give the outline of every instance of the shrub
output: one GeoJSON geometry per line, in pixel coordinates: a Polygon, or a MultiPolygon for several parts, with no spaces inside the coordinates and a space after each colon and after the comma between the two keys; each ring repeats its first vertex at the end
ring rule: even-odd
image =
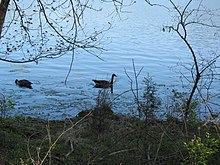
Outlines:
{"type": "Polygon", "coordinates": [[[143,101],[141,103],[141,111],[143,114],[146,122],[155,118],[155,113],[157,109],[158,109],[161,104],[160,98],[157,96],[156,91],[157,93],[156,85],[153,81],[151,77],[148,75],[149,76],[144,78],[145,87],[143,95],[143,101]]]}
{"type": "Polygon", "coordinates": [[[111,103],[109,99],[109,93],[105,90],[100,90],[97,97],[96,102],[96,106],[94,108],[92,118],[91,127],[93,131],[99,134],[103,132],[108,129],[109,125],[109,121],[108,119],[112,116],[113,112],[111,109],[111,103]]]}
{"type": "Polygon", "coordinates": [[[11,97],[6,97],[2,94],[1,93],[0,104],[0,111],[1,115],[0,118],[5,118],[6,114],[6,111],[10,109],[14,108],[15,105],[10,98],[11,97]]]}
{"type": "Polygon", "coordinates": [[[219,151],[218,150],[220,140],[211,137],[210,133],[206,132],[206,135],[204,141],[202,141],[201,137],[194,136],[194,138],[190,141],[186,143],[184,143],[184,146],[188,152],[190,159],[190,163],[186,163],[188,164],[201,165],[206,165],[209,157],[219,151]]]}

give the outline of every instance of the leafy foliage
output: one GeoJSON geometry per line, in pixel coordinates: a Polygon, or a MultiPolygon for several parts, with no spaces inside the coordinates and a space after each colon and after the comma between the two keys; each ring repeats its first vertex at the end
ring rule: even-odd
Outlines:
{"type": "Polygon", "coordinates": [[[91,124],[91,129],[98,133],[98,135],[104,131],[108,130],[108,126],[109,126],[108,120],[111,116],[113,113],[113,111],[111,109],[111,103],[109,99],[109,95],[107,91],[105,90],[100,90],[97,97],[96,101],[97,103],[93,111],[92,119],[91,124]]]}
{"type": "Polygon", "coordinates": [[[7,110],[13,109],[15,105],[11,99],[11,97],[6,97],[2,94],[1,93],[2,98],[1,96],[0,103],[0,108],[1,116],[0,117],[3,118],[5,117],[5,114],[7,110]]]}
{"type": "Polygon", "coordinates": [[[211,137],[211,134],[207,132],[206,135],[206,137],[204,141],[202,141],[201,137],[195,136],[194,137],[191,141],[183,143],[188,152],[190,157],[190,163],[188,164],[201,165],[206,165],[207,163],[208,157],[209,157],[217,152],[218,152],[219,147],[220,143],[220,140],[215,138],[211,137]]]}
{"type": "MultiPolygon", "coordinates": [[[[171,105],[169,105],[169,112],[167,117],[170,118],[174,117],[175,118],[183,119],[184,113],[186,109],[186,105],[188,94],[187,92],[180,92],[175,89],[172,90],[172,95],[170,96],[171,100],[171,105]]],[[[188,121],[192,123],[193,123],[197,122],[198,118],[198,110],[199,100],[196,98],[192,99],[192,100],[188,110],[190,112],[188,117],[188,121]]]]}
{"type": "Polygon", "coordinates": [[[156,111],[159,107],[161,104],[159,96],[158,98],[156,91],[157,93],[156,85],[153,81],[152,79],[153,78],[148,75],[149,76],[144,78],[145,87],[143,95],[143,100],[141,104],[141,111],[143,114],[146,122],[147,121],[155,118],[155,115],[156,111]]]}

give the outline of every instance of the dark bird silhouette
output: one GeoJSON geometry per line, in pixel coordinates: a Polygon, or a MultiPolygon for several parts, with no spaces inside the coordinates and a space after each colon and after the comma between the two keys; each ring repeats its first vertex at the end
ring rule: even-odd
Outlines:
{"type": "Polygon", "coordinates": [[[15,82],[19,87],[23,87],[27,88],[32,89],[32,85],[31,87],[32,82],[29,81],[24,79],[22,80],[20,80],[16,79],[15,82]]]}
{"type": "Polygon", "coordinates": [[[91,80],[95,82],[95,86],[93,87],[98,88],[111,88],[111,93],[113,93],[113,85],[114,77],[117,77],[116,74],[112,74],[111,80],[110,81],[106,80],[91,80]]]}

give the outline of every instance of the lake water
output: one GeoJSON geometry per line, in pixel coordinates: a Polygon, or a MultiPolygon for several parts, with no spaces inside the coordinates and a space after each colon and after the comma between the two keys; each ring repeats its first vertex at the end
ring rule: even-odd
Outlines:
{"type": "MultiPolygon", "coordinates": [[[[98,94],[99,89],[93,88],[93,84],[92,79],[110,79],[112,73],[118,74],[114,86],[114,93],[109,95],[113,101],[113,111],[120,113],[125,113],[129,114],[135,110],[134,99],[131,90],[130,82],[124,70],[134,79],[132,63],[133,58],[137,72],[143,67],[143,70],[138,78],[141,96],[143,92],[143,80],[149,73],[155,83],[160,84],[159,95],[166,97],[166,92],[175,89],[182,91],[188,91],[191,87],[183,77],[181,73],[185,74],[187,78],[191,78],[191,74],[189,70],[185,69],[184,66],[190,68],[192,61],[191,55],[185,45],[175,33],[162,31],[163,25],[168,25],[172,21],[169,14],[159,7],[151,8],[145,3],[139,1],[132,6],[126,8],[126,12],[120,14],[122,19],[114,18],[113,28],[106,32],[103,37],[104,38],[103,45],[106,51],[98,55],[104,60],[101,60],[83,51],[76,51],[73,66],[66,85],[64,83],[69,67],[71,59],[71,54],[67,54],[59,59],[52,59],[42,60],[37,64],[13,64],[0,61],[0,91],[6,96],[11,96],[11,98],[16,104],[15,109],[8,111],[8,115],[25,115],[35,117],[54,119],[62,119],[66,117],[72,117],[82,110],[91,109],[95,104],[95,100],[98,94]],[[14,83],[15,79],[27,79],[33,82],[33,89],[26,89],[17,87],[14,83]]],[[[220,41],[218,35],[214,36],[215,31],[211,29],[192,27],[189,32],[189,39],[197,53],[208,54],[213,50],[219,54],[220,41]]],[[[104,24],[109,18],[103,19],[103,15],[98,15],[92,18],[92,22],[96,24],[104,24]]],[[[220,93],[219,82],[218,76],[214,84],[214,94],[220,93]]],[[[212,7],[220,4],[218,0],[208,4],[212,7]]],[[[219,70],[219,59],[215,65],[219,70]]],[[[216,96],[214,101],[218,100],[220,96],[216,96]]]]}

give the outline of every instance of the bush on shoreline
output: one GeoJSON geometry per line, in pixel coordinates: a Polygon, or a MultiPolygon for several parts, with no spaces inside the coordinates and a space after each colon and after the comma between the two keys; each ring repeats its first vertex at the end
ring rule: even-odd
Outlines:
{"type": "Polygon", "coordinates": [[[102,132],[94,131],[93,115],[95,111],[85,111],[83,116],[77,117],[73,119],[68,119],[61,121],[49,121],[38,119],[20,117],[12,118],[5,118],[0,125],[0,143],[1,147],[0,152],[0,160],[1,164],[51,164],[110,164],[181,164],[202,164],[198,161],[205,161],[209,164],[215,164],[220,161],[219,155],[220,151],[219,135],[216,131],[216,125],[211,123],[205,125],[202,121],[189,127],[188,135],[186,138],[183,128],[183,122],[176,118],[163,121],[158,119],[147,123],[137,118],[130,116],[126,116],[114,114],[105,116],[105,122],[108,126],[102,132]],[[73,127],[66,132],[62,136],[51,149],[43,163],[42,161],[51,145],[62,133],[70,127],[73,127]],[[207,132],[209,135],[209,139],[207,139],[207,132]],[[205,147],[200,148],[201,144],[205,147]],[[89,113],[85,118],[82,118],[89,113]],[[205,153],[200,153],[205,150],[205,153]]]}

